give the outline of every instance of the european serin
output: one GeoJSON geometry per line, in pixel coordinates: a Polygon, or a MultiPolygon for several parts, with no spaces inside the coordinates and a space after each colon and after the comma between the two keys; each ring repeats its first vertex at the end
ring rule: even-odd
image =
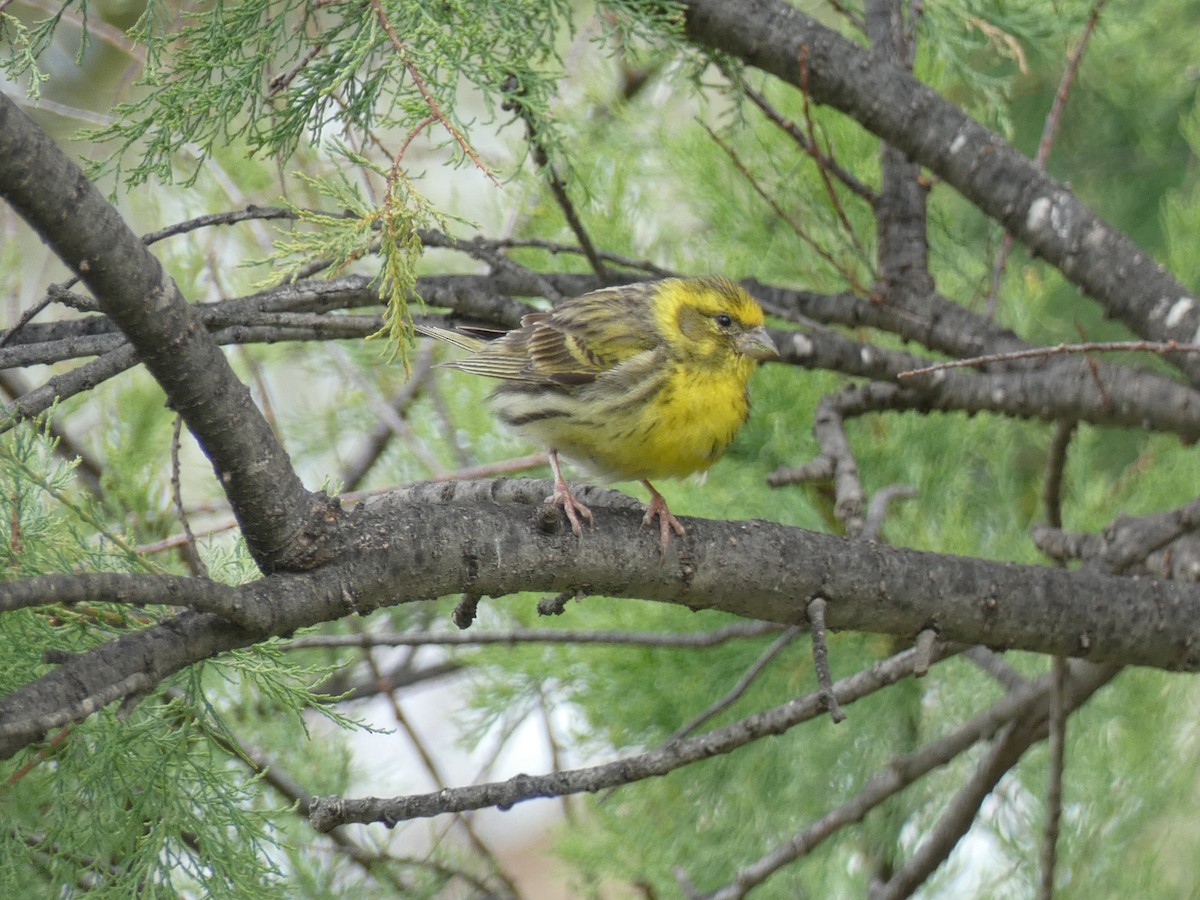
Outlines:
{"type": "Polygon", "coordinates": [[[498,420],[548,449],[556,490],[546,501],[563,507],[575,535],[582,536],[580,518],[592,521],[592,512],[573,496],[560,470],[559,454],[604,481],[640,480],[651,494],[643,524],[659,519],[661,546],[665,552],[672,530],[681,537],[686,533],[649,479],[680,477],[705,470],[718,460],[750,413],[747,384],[758,361],[779,355],[764,327],[761,307],[745,290],[724,277],[665,279],[603,289],[565,301],[547,312],[524,315],[520,327],[490,342],[435,327],[417,326],[419,332],[471,351],[467,357],[445,364],[455,369],[502,380],[490,397],[498,420]]]}

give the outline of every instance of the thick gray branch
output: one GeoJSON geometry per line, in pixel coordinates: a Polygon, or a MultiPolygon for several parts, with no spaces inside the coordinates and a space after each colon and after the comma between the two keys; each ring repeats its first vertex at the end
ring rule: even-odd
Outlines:
{"type": "Polygon", "coordinates": [[[94,294],[101,310],[122,330],[205,451],[241,525],[249,548],[264,571],[304,559],[317,536],[308,531],[311,521],[321,521],[309,511],[320,501],[305,490],[272,430],[191,307],[151,253],[80,170],[33,121],[4,95],[0,95],[0,193],[94,294]]]}
{"type": "MultiPolygon", "coordinates": [[[[782,0],[687,0],[685,29],[690,39],[730,54],[808,92],[816,102],[836,107],[918,163],[929,168],[1059,270],[1137,334],[1148,339],[1192,342],[1200,329],[1200,305],[1189,291],[1124,235],[1103,221],[1059,182],[1045,174],[1035,163],[907,72],[838,35],[782,0]]],[[[1200,379],[1200,358],[1181,354],[1171,358],[1196,384],[1200,379]]]]}
{"type": "MultiPolygon", "coordinates": [[[[886,633],[909,641],[926,628],[934,628],[944,640],[1170,669],[1200,670],[1200,586],[993,562],[903,550],[837,538],[770,523],[687,520],[688,536],[673,543],[665,558],[642,524],[640,505],[611,491],[582,489],[579,494],[597,513],[597,523],[578,541],[541,502],[548,492],[547,482],[525,479],[422,486],[363,505],[349,516],[348,541],[335,560],[309,574],[276,574],[239,588],[238,627],[210,614],[189,613],[88,651],[0,701],[0,758],[42,737],[47,721],[141,672],[151,686],[184,666],[219,653],[321,622],[454,593],[496,597],[520,591],[575,592],[653,600],[786,625],[805,622],[807,601],[818,595],[827,600],[826,619],[831,629],[886,633]]],[[[0,601],[27,587],[0,583],[0,601]]]]}

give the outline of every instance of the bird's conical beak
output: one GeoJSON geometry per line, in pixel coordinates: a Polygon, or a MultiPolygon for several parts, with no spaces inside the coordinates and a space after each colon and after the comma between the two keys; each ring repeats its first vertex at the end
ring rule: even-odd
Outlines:
{"type": "Polygon", "coordinates": [[[760,361],[779,357],[779,351],[764,326],[758,326],[738,336],[735,340],[735,346],[738,352],[752,359],[760,361]]]}

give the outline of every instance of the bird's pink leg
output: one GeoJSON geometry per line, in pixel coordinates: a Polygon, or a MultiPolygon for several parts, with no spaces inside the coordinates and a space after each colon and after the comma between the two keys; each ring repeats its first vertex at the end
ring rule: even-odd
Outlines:
{"type": "Polygon", "coordinates": [[[570,523],[573,533],[578,537],[582,537],[581,517],[590,523],[593,517],[590,509],[573,496],[561,472],[557,451],[552,448],[549,452],[549,460],[555,479],[555,493],[546,498],[546,503],[562,506],[570,523]]]}
{"type": "Polygon", "coordinates": [[[643,484],[651,494],[651,500],[647,505],[643,525],[651,525],[655,517],[659,518],[661,549],[665,553],[670,541],[670,534],[672,530],[678,537],[684,537],[686,533],[684,528],[681,524],[670,512],[664,497],[646,480],[641,480],[643,484]]]}

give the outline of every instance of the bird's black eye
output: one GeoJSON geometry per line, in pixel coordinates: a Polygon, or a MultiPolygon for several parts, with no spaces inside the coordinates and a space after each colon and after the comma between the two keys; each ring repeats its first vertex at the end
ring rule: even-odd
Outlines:
{"type": "Polygon", "coordinates": [[[722,313],[715,316],[716,323],[722,328],[730,328],[733,324],[733,320],[731,316],[727,314],[722,313]]]}

